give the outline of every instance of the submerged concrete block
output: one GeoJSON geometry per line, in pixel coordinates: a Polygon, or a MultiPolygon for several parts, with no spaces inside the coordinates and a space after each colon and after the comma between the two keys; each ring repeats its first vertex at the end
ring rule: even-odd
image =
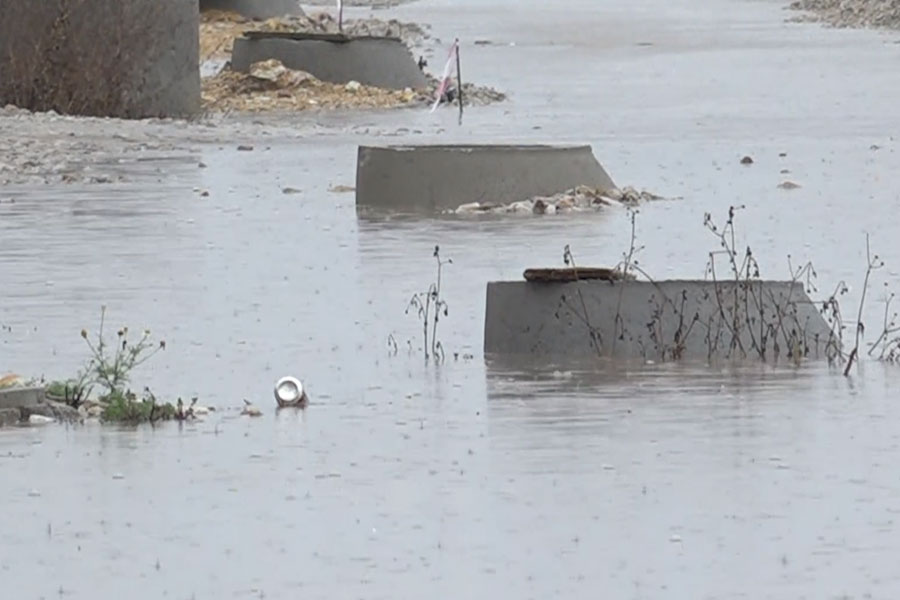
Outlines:
{"type": "Polygon", "coordinates": [[[199,5],[201,11],[210,10],[218,10],[234,12],[255,19],[265,19],[289,15],[304,14],[297,0],[200,0],[199,5]]]}
{"type": "Polygon", "coordinates": [[[44,388],[40,387],[19,387],[15,388],[10,388],[0,389],[0,409],[17,409],[34,406],[44,402],[45,398],[44,388]]]}
{"type": "Polygon", "coordinates": [[[825,358],[838,347],[827,323],[799,283],[767,281],[746,283],[699,281],[669,281],[657,282],[582,280],[574,282],[490,282],[487,287],[484,345],[485,355],[546,360],[600,357],[662,361],[684,359],[728,359],[825,358]]]}
{"type": "Polygon", "coordinates": [[[356,182],[356,202],[358,207],[399,212],[432,213],[453,209],[470,202],[487,202],[508,203],[562,192],[581,185],[604,189],[616,187],[610,177],[594,156],[590,146],[508,145],[424,145],[416,146],[359,147],[356,182]]]}
{"type": "Polygon", "coordinates": [[[59,113],[132,118],[186,116],[200,110],[199,39],[199,14],[197,0],[92,0],[88,2],[72,0],[50,1],[0,0],[0,106],[9,103],[31,110],[55,110],[59,113]]]}
{"type": "Polygon", "coordinates": [[[427,84],[426,78],[407,46],[399,38],[375,37],[348,37],[338,34],[320,34],[269,32],[247,32],[245,36],[234,41],[232,57],[232,69],[246,73],[253,63],[275,58],[290,69],[305,71],[324,81],[335,83],[347,83],[353,80],[365,85],[389,89],[424,88],[427,84]]]}

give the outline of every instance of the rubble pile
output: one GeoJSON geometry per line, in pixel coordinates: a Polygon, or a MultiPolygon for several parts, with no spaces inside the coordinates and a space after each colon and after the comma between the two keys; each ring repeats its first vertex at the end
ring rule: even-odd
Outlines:
{"type": "MultiPolygon", "coordinates": [[[[204,78],[202,86],[203,104],[208,109],[218,111],[235,110],[249,112],[276,111],[295,111],[311,109],[372,108],[392,108],[414,106],[426,106],[433,102],[438,84],[436,79],[430,80],[428,90],[416,90],[409,88],[402,90],[392,90],[363,85],[354,81],[344,84],[323,82],[307,72],[289,69],[275,58],[253,64],[248,74],[225,69],[215,76],[204,78]]],[[[502,100],[506,97],[496,90],[465,84],[463,88],[464,104],[484,104],[502,100]]]]}
{"type": "Polygon", "coordinates": [[[535,197],[527,200],[513,202],[508,204],[475,202],[464,204],[455,209],[446,212],[460,215],[489,214],[551,215],[575,212],[598,211],[608,207],[632,207],[646,202],[664,200],[665,198],[644,190],[640,191],[630,186],[620,189],[616,188],[605,190],[584,186],[577,187],[548,197],[535,197]]]}
{"type": "Polygon", "coordinates": [[[795,0],[789,7],[794,10],[803,11],[809,13],[792,19],[792,21],[822,21],[836,27],[874,27],[896,29],[900,29],[900,0],[795,0]]]}
{"type": "MultiPolygon", "coordinates": [[[[230,58],[234,39],[242,36],[245,31],[324,33],[339,33],[338,24],[334,16],[327,12],[305,15],[278,17],[260,21],[248,18],[236,13],[214,10],[201,13],[200,35],[201,61],[230,58]]],[[[399,38],[410,48],[416,48],[431,38],[429,34],[421,25],[413,23],[405,23],[392,19],[387,21],[378,19],[364,19],[348,20],[344,22],[343,33],[351,37],[362,36],[393,37],[399,38]]]]}
{"type": "MultiPolygon", "coordinates": [[[[257,22],[232,12],[206,11],[201,15],[201,56],[204,64],[220,65],[202,79],[203,106],[208,110],[253,112],[276,111],[295,111],[313,109],[364,109],[427,106],[433,103],[440,82],[433,75],[427,74],[428,86],[423,90],[391,90],[362,85],[357,82],[338,84],[320,81],[309,73],[289,69],[275,59],[255,64],[249,74],[235,72],[227,68],[234,40],[248,30],[283,32],[338,33],[338,26],[334,17],[328,13],[280,17],[257,22]]],[[[343,31],[350,36],[399,37],[409,48],[415,48],[431,38],[425,28],[416,24],[370,18],[345,21],[343,31]]],[[[506,100],[505,94],[491,88],[463,83],[463,105],[485,105],[506,100]]]]}

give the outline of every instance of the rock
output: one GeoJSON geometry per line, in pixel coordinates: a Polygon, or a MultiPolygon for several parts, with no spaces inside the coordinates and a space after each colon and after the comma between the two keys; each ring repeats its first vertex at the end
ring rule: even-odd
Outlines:
{"type": "Polygon", "coordinates": [[[241,413],[241,414],[245,416],[256,417],[262,416],[262,411],[247,400],[244,400],[245,405],[241,413]]]}
{"type": "Polygon", "coordinates": [[[800,185],[791,181],[784,181],[777,186],[778,188],[786,190],[791,190],[796,189],[801,187],[800,185]]]}
{"type": "Polygon", "coordinates": [[[42,425],[52,423],[56,420],[55,419],[41,415],[35,414],[31,414],[28,419],[28,423],[32,425],[42,425]]]}
{"type": "Polygon", "coordinates": [[[6,427],[15,425],[19,423],[21,419],[21,414],[19,408],[0,408],[0,427],[6,427]]]}
{"type": "Polygon", "coordinates": [[[77,423],[83,421],[83,416],[77,409],[63,403],[51,401],[46,401],[36,405],[21,408],[22,419],[31,421],[32,416],[55,420],[66,423],[77,423]]]}
{"type": "Polygon", "coordinates": [[[606,190],[602,195],[610,199],[622,203],[624,196],[622,191],[616,188],[609,189],[611,190],[606,190]]]}
{"type": "Polygon", "coordinates": [[[292,194],[298,194],[303,193],[299,189],[291,187],[286,187],[282,189],[282,193],[287,195],[292,194]]]}
{"type": "Polygon", "coordinates": [[[745,156],[740,160],[741,164],[745,165],[749,165],[754,163],[753,159],[749,156],[745,156]]]}
{"type": "Polygon", "coordinates": [[[362,87],[360,83],[354,80],[349,82],[345,85],[345,89],[349,92],[354,93],[359,91],[362,87]]]}
{"type": "Polygon", "coordinates": [[[269,59],[264,61],[260,61],[252,64],[249,69],[249,74],[254,78],[272,82],[277,82],[288,70],[278,59],[269,59]]]}
{"type": "Polygon", "coordinates": [[[253,151],[254,147],[250,145],[240,145],[236,147],[238,151],[253,151]]]}

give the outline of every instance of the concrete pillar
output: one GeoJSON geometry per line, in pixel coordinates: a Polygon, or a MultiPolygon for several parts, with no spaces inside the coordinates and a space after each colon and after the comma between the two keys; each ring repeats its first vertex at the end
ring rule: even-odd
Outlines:
{"type": "Polygon", "coordinates": [[[200,110],[199,39],[199,13],[197,0],[0,0],[0,105],[9,103],[31,110],[55,110],[59,113],[130,118],[187,116],[200,110]]]}
{"type": "Polygon", "coordinates": [[[485,202],[508,203],[563,192],[581,185],[604,189],[614,188],[615,184],[594,156],[590,146],[508,145],[425,145],[417,146],[359,147],[356,182],[356,206],[377,210],[414,213],[433,213],[453,209],[470,202],[485,202]]]}
{"type": "Polygon", "coordinates": [[[304,14],[297,0],[200,0],[200,10],[220,10],[234,12],[255,19],[265,19],[282,16],[304,14]]]}

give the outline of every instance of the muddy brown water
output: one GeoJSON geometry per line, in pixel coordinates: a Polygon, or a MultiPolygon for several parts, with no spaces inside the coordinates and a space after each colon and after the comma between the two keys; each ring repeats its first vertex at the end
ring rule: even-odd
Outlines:
{"type": "Polygon", "coordinates": [[[93,425],[0,431],[0,574],[14,598],[165,598],[416,597],[428,593],[481,598],[613,597],[630,598],[890,598],[900,589],[896,568],[900,441],[895,369],[868,362],[862,374],[846,380],[825,366],[521,365],[486,362],[481,352],[485,282],[520,276],[525,267],[560,265],[565,243],[583,264],[612,265],[629,243],[624,213],[535,218],[371,219],[357,216],[352,193],[330,193],[332,185],[353,185],[356,143],[588,141],[616,181],[684,200],[646,205],[637,220],[642,264],[657,277],[700,277],[715,240],[701,228],[704,211],[722,219],[730,204],[747,204],[738,221],[741,245],[751,244],[765,274],[786,277],[786,258],[815,261],[823,291],[845,278],[851,286],[846,313],[853,313],[864,269],[864,233],[887,263],[871,288],[876,301],[883,281],[900,290],[900,248],[894,235],[900,185],[894,72],[900,50],[889,35],[786,24],[779,2],[710,2],[571,3],[567,12],[536,2],[435,2],[405,4],[396,15],[433,24],[440,38],[490,39],[495,45],[463,45],[467,73],[512,94],[508,104],[469,110],[460,129],[451,110],[248,119],[238,134],[202,144],[193,126],[160,129],[186,149],[166,159],[105,165],[129,182],[86,186],[6,186],[0,193],[0,323],[1,369],[56,378],[71,373],[85,356],[79,329],[95,327],[101,303],[109,308],[111,324],[152,328],[169,346],[135,375],[135,385],[151,384],[161,395],[196,395],[220,409],[200,424],[128,430],[93,425]],[[409,297],[433,281],[433,245],[454,262],[443,273],[450,314],[438,330],[449,359],[439,368],[422,363],[417,319],[403,313],[409,297]],[[313,403],[304,414],[273,411],[271,385],[289,372],[304,379],[313,403]],[[266,414],[252,421],[237,415],[243,397],[259,402],[266,414]],[[794,191],[776,189],[785,178],[802,185],[794,191]],[[395,357],[387,351],[389,334],[400,343],[395,357]]]}

